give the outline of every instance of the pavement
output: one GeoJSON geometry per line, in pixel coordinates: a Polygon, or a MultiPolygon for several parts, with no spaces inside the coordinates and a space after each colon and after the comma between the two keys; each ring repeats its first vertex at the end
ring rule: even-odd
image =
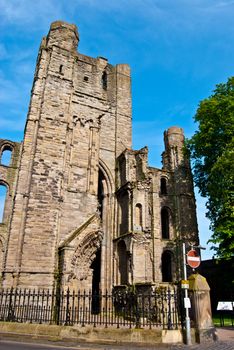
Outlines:
{"type": "Polygon", "coordinates": [[[233,341],[234,343],[234,327],[216,327],[218,335],[218,338],[222,341],[227,341],[225,340],[233,341]]]}
{"type": "Polygon", "coordinates": [[[178,345],[160,344],[145,345],[137,343],[136,344],[130,343],[126,344],[100,344],[74,341],[70,342],[69,341],[63,342],[57,342],[35,339],[29,337],[25,338],[16,335],[10,337],[0,336],[0,350],[9,350],[13,349],[16,350],[25,349],[23,350],[32,349],[39,349],[43,350],[52,349],[65,349],[96,350],[154,350],[152,349],[159,350],[234,350],[234,327],[221,327],[217,328],[217,332],[219,340],[215,342],[210,342],[201,344],[197,344],[189,346],[182,344],[178,345]]]}
{"type": "Polygon", "coordinates": [[[199,350],[234,350],[234,327],[216,327],[218,337],[218,341],[214,342],[210,342],[201,344],[196,344],[191,346],[181,345],[175,345],[171,347],[171,350],[180,350],[184,349],[199,350]]]}

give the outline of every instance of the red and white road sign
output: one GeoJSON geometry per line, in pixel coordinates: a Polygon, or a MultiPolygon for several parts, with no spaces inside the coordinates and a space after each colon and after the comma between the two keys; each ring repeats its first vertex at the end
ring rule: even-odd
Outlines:
{"type": "Polygon", "coordinates": [[[197,268],[200,264],[200,257],[196,251],[192,249],[193,250],[190,250],[187,254],[187,262],[189,266],[193,268],[197,268]]]}

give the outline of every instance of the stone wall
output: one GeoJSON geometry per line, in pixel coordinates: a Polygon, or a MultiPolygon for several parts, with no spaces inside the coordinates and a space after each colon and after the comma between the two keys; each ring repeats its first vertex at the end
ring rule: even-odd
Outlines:
{"type": "MultiPolygon", "coordinates": [[[[165,132],[165,151],[163,155],[163,169],[157,169],[148,166],[148,149],[144,148],[138,151],[126,150],[118,159],[118,185],[117,196],[119,215],[119,227],[118,236],[115,240],[115,250],[117,256],[119,243],[124,241],[128,258],[128,283],[148,283],[171,282],[180,279],[182,274],[181,269],[182,256],[181,245],[184,240],[194,244],[198,244],[198,239],[195,202],[191,172],[189,162],[184,153],[184,139],[183,130],[173,126],[165,132]]],[[[116,274],[119,273],[118,258],[116,258],[116,274]]]]}
{"type": "MultiPolygon", "coordinates": [[[[12,199],[5,201],[10,225],[0,227],[6,240],[3,258],[3,287],[15,286],[37,288],[69,287],[75,289],[97,288],[108,289],[120,284],[172,282],[180,278],[180,247],[183,238],[197,244],[198,238],[194,195],[190,166],[183,153],[184,141],[183,131],[175,126],[165,132],[165,147],[162,170],[148,167],[148,149],[131,150],[131,85],[130,68],[127,64],[110,65],[104,57],[92,58],[77,52],[79,36],[75,25],[57,21],[52,23],[48,36],[43,39],[39,50],[21,154],[8,176],[11,176],[12,199]]],[[[0,181],[5,182],[6,172],[1,166],[0,181]]],[[[19,155],[20,145],[13,143],[18,150],[19,155]]]]}
{"type": "MultiPolygon", "coordinates": [[[[14,142],[4,139],[0,139],[0,184],[5,190],[5,203],[3,203],[3,212],[2,219],[0,223],[0,273],[2,273],[4,268],[5,259],[5,255],[7,247],[8,234],[12,215],[14,199],[15,191],[17,184],[18,168],[20,159],[21,145],[20,143],[14,142]],[[9,152],[9,160],[6,165],[3,161],[4,153],[5,151],[9,152]]],[[[1,281],[2,276],[0,276],[1,281]]]]}

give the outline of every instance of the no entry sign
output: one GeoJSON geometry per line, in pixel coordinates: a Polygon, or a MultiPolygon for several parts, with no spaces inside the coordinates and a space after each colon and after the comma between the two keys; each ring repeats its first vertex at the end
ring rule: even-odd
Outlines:
{"type": "Polygon", "coordinates": [[[189,266],[193,268],[197,268],[200,264],[200,257],[196,251],[192,249],[193,250],[190,250],[187,254],[187,262],[189,266]]]}

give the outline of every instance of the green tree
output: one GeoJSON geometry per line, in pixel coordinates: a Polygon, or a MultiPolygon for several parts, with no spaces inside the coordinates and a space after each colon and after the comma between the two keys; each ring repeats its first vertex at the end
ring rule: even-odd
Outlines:
{"type": "Polygon", "coordinates": [[[199,189],[201,195],[207,198],[207,216],[211,222],[210,227],[213,233],[210,242],[215,244],[214,249],[217,257],[224,258],[230,258],[234,256],[234,184],[233,180],[234,174],[234,77],[231,77],[226,84],[218,84],[213,94],[208,98],[200,102],[198,109],[194,118],[198,125],[198,129],[188,143],[191,158],[193,161],[194,180],[199,189]]]}

